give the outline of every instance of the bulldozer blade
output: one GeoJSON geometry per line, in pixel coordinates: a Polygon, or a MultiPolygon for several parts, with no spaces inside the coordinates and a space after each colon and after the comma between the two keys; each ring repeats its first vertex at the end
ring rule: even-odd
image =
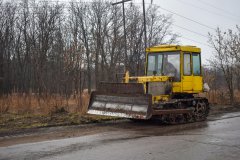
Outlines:
{"type": "Polygon", "coordinates": [[[147,119],[151,118],[152,114],[151,103],[152,103],[152,99],[151,95],[145,94],[116,94],[105,94],[96,92],[92,92],[87,113],[91,114],[100,115],[111,116],[128,118],[137,119],[147,119]]]}
{"type": "Polygon", "coordinates": [[[149,119],[152,115],[152,110],[151,106],[152,102],[152,96],[144,93],[144,88],[143,84],[137,83],[100,83],[98,87],[98,91],[92,92],[88,108],[88,113],[91,114],[111,116],[130,118],[137,119],[149,119]]]}

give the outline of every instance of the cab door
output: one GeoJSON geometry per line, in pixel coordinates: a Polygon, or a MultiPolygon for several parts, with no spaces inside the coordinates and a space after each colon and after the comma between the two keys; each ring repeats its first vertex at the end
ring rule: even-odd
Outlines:
{"type": "Polygon", "coordinates": [[[182,92],[184,92],[188,93],[193,91],[193,84],[192,67],[192,54],[189,52],[184,52],[183,55],[183,64],[182,71],[183,69],[182,74],[183,72],[182,77],[182,92]]]}
{"type": "Polygon", "coordinates": [[[192,53],[192,64],[193,80],[193,92],[198,93],[198,92],[202,92],[203,88],[202,85],[203,87],[203,80],[201,68],[201,58],[200,53],[192,53]]]}

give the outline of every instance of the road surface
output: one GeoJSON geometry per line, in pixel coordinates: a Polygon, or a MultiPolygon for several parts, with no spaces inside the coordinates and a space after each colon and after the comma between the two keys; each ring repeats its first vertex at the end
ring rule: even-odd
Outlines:
{"type": "Polygon", "coordinates": [[[214,117],[209,121],[182,125],[169,126],[157,124],[153,122],[141,123],[128,122],[116,123],[101,132],[83,136],[38,142],[13,145],[2,147],[0,147],[0,159],[3,160],[9,159],[13,160],[26,159],[54,159],[58,160],[61,159],[72,160],[76,159],[83,160],[176,160],[193,160],[236,160],[240,159],[240,112],[223,115],[224,116],[214,117]],[[114,128],[115,125],[115,129],[109,130],[110,127],[114,128]]]}

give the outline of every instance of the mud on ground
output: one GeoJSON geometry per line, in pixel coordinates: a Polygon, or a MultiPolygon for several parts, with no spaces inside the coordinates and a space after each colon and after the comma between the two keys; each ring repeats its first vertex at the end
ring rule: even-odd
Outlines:
{"type": "MultiPolygon", "coordinates": [[[[37,114],[27,114],[29,113],[24,114],[4,113],[0,113],[0,137],[25,133],[32,132],[33,132],[37,129],[42,128],[46,128],[60,126],[75,126],[85,124],[94,124],[103,122],[110,121],[120,120],[121,118],[110,117],[104,116],[89,115],[85,114],[85,115],[78,113],[69,113],[65,111],[61,112],[45,115],[37,114]]],[[[240,111],[240,107],[238,106],[220,105],[212,105],[211,107],[210,116],[212,115],[230,112],[240,111]]]]}

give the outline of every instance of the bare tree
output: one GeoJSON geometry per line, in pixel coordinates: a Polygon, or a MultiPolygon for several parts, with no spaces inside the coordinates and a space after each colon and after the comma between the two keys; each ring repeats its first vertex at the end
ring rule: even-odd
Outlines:
{"type": "Polygon", "coordinates": [[[238,59],[237,54],[238,54],[236,50],[236,44],[234,36],[232,33],[232,30],[228,30],[227,32],[223,32],[218,28],[217,27],[215,35],[209,34],[209,41],[210,43],[213,47],[215,51],[214,53],[214,57],[213,61],[211,61],[214,66],[221,69],[224,75],[226,82],[228,90],[230,97],[230,101],[233,105],[235,101],[234,96],[234,78],[236,66],[236,60],[238,59]]]}
{"type": "Polygon", "coordinates": [[[88,87],[88,91],[89,93],[91,92],[92,72],[92,60],[91,58],[92,54],[90,48],[90,33],[91,31],[89,27],[90,26],[89,17],[89,7],[87,4],[83,4],[83,3],[79,5],[79,4],[71,2],[71,8],[72,12],[77,19],[78,19],[78,23],[81,34],[80,35],[80,40],[82,41],[85,51],[87,66],[88,87]]]}
{"type": "Polygon", "coordinates": [[[0,5],[1,5],[0,18],[0,49],[1,55],[0,57],[2,69],[1,74],[2,77],[4,77],[3,81],[3,85],[1,89],[1,91],[5,92],[6,93],[10,93],[13,87],[12,80],[12,71],[13,71],[11,67],[11,56],[13,51],[12,48],[14,44],[14,29],[16,18],[16,5],[11,3],[7,2],[4,4],[3,5],[1,0],[0,5]]]}

